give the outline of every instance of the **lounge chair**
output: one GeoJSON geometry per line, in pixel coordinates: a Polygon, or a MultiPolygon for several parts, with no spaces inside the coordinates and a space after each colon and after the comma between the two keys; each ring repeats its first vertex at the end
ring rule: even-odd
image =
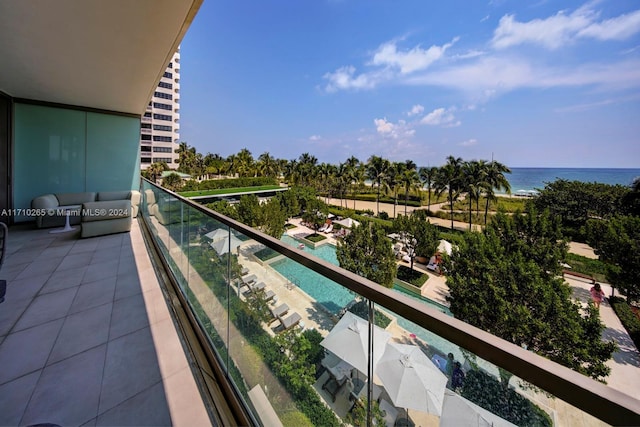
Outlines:
{"type": "Polygon", "coordinates": [[[282,332],[291,329],[299,323],[302,319],[300,315],[296,312],[295,312],[283,319],[280,315],[278,318],[282,327],[280,331],[278,332],[282,332]]]}
{"type": "Polygon", "coordinates": [[[323,231],[326,233],[331,233],[333,229],[333,225],[332,224],[328,224],[330,225],[323,231]]]}
{"type": "Polygon", "coordinates": [[[275,292],[273,290],[269,290],[265,292],[264,297],[265,301],[269,301],[275,298],[276,296],[275,292]]]}
{"type": "Polygon", "coordinates": [[[248,285],[256,281],[257,280],[257,276],[254,274],[253,274],[249,276],[242,277],[242,280],[244,285],[248,285]]]}
{"type": "Polygon", "coordinates": [[[250,290],[255,293],[261,291],[262,291],[266,288],[266,284],[263,282],[256,283],[254,282],[248,284],[250,290]]]}
{"type": "Polygon", "coordinates": [[[244,266],[241,270],[241,276],[243,276],[249,273],[249,269],[245,267],[244,266]]]}
{"type": "Polygon", "coordinates": [[[289,310],[289,306],[285,303],[284,303],[280,305],[270,310],[270,311],[272,315],[272,319],[269,320],[269,324],[283,316],[287,314],[289,310]]]}

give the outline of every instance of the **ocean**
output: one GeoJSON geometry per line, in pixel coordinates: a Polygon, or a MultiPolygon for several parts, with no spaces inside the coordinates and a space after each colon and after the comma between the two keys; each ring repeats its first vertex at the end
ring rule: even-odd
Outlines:
{"type": "Polygon", "coordinates": [[[525,192],[529,192],[544,188],[546,182],[551,182],[557,179],[565,179],[570,181],[597,182],[608,184],[618,184],[626,186],[630,185],[636,177],[640,177],[640,169],[592,168],[511,168],[512,173],[505,175],[510,184],[512,194],[521,194],[525,192]]]}

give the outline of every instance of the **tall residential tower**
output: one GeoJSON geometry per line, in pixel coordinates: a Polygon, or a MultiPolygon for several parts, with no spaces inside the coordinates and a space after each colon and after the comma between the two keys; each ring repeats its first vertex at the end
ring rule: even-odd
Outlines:
{"type": "Polygon", "coordinates": [[[173,170],[179,165],[176,163],[178,156],[174,151],[178,148],[179,136],[179,122],[180,50],[178,49],[165,71],[151,99],[141,120],[141,133],[140,137],[141,149],[141,168],[146,169],[151,163],[160,162],[166,162],[173,170]]]}

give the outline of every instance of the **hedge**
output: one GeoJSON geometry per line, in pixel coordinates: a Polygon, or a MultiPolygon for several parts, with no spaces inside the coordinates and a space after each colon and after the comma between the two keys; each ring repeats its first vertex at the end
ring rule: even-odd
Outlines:
{"type": "Polygon", "coordinates": [[[426,282],[429,276],[417,270],[411,270],[411,268],[403,265],[398,265],[397,278],[414,286],[421,288],[426,282]]]}
{"type": "MultiPolygon", "coordinates": [[[[349,307],[348,311],[368,321],[368,302],[363,300],[356,303],[349,307]]],[[[374,316],[374,324],[384,329],[391,323],[391,319],[379,310],[375,309],[374,316]]]]}
{"type": "Polygon", "coordinates": [[[611,305],[621,322],[629,334],[637,349],[640,349],[640,320],[626,300],[620,297],[615,297],[609,298],[611,305]]]}
{"type": "Polygon", "coordinates": [[[207,180],[200,182],[192,180],[186,182],[180,191],[208,190],[228,188],[245,187],[251,187],[273,185],[278,185],[278,181],[274,178],[264,177],[244,177],[242,178],[212,180],[207,180]]]}

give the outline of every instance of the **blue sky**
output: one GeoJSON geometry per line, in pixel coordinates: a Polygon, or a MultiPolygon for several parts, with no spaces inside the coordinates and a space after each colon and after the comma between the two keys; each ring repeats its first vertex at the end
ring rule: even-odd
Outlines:
{"type": "Polygon", "coordinates": [[[640,167],[640,2],[623,0],[523,2],[519,0],[468,1],[298,0],[205,0],[181,45],[181,139],[204,153],[233,154],[246,147],[256,158],[265,151],[278,158],[293,159],[308,151],[321,162],[338,163],[353,155],[364,161],[374,154],[396,161],[411,159],[421,166],[443,164],[448,154],[468,160],[494,158],[510,166],[581,167],[640,167]]]}

